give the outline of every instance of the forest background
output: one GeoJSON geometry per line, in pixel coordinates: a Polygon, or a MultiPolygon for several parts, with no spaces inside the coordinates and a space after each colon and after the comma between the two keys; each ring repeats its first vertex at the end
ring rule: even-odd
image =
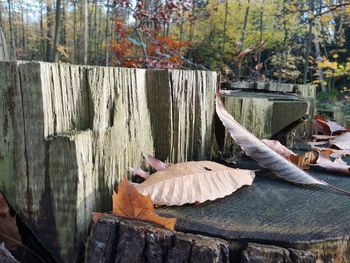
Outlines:
{"type": "Polygon", "coordinates": [[[7,40],[7,45],[12,59],[25,60],[35,60],[95,65],[152,68],[168,68],[214,70],[220,71],[226,80],[267,80],[291,83],[313,83],[319,86],[319,100],[350,100],[350,1],[338,0],[183,0],[42,0],[35,1],[25,0],[0,0],[0,25],[7,40]]]}

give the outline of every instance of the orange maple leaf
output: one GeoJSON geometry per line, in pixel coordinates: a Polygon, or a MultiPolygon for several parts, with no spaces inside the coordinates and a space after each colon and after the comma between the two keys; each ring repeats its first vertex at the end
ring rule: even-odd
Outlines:
{"type": "Polygon", "coordinates": [[[145,221],[153,222],[163,226],[168,229],[173,230],[175,226],[176,222],[176,218],[169,218],[161,217],[157,215],[152,201],[150,197],[140,194],[136,188],[128,181],[126,177],[124,177],[118,187],[118,193],[113,192],[113,197],[112,195],[113,203],[113,212],[118,216],[129,218],[137,219],[145,221]]]}

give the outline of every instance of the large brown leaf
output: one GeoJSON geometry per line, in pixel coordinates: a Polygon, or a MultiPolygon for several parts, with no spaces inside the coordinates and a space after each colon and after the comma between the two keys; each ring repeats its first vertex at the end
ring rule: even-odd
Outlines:
{"type": "Polygon", "coordinates": [[[327,183],[311,176],[286,159],[281,156],[269,147],[238,123],[234,119],[226,110],[221,100],[217,95],[216,100],[216,111],[220,119],[234,140],[239,144],[246,154],[258,162],[261,166],[271,170],[277,176],[292,182],[302,184],[309,184],[328,185],[327,183]]]}
{"type": "Polygon", "coordinates": [[[335,159],[334,161],[330,160],[328,156],[324,154],[320,153],[319,157],[315,165],[314,163],[313,166],[318,166],[323,168],[329,171],[340,173],[346,175],[350,175],[350,166],[346,165],[348,164],[340,158],[335,159]]]}
{"type": "Polygon", "coordinates": [[[334,138],[330,141],[330,144],[337,146],[339,149],[346,150],[350,150],[350,132],[346,132],[334,138]]]}
{"type": "Polygon", "coordinates": [[[323,118],[325,117],[319,116],[318,115],[314,117],[313,125],[314,133],[317,134],[332,135],[336,133],[338,133],[345,132],[347,129],[333,121],[323,118]]]}
{"type": "Polygon", "coordinates": [[[187,162],[175,164],[162,171],[160,171],[152,175],[144,182],[135,186],[142,194],[149,195],[155,204],[160,205],[182,205],[187,203],[204,202],[208,200],[214,200],[229,195],[236,190],[244,185],[251,185],[255,176],[254,172],[250,170],[234,169],[214,162],[206,161],[198,161],[196,162],[187,162]]]}
{"type": "Polygon", "coordinates": [[[161,217],[157,215],[153,204],[151,199],[147,196],[145,196],[138,192],[138,190],[124,177],[118,187],[118,193],[113,192],[113,197],[112,195],[113,203],[113,212],[118,216],[142,220],[156,223],[163,226],[168,229],[173,230],[175,226],[176,220],[175,218],[169,218],[161,217]]]}
{"type": "Polygon", "coordinates": [[[10,209],[2,193],[0,191],[0,243],[4,242],[7,249],[12,250],[13,250],[21,246],[21,237],[18,231],[16,220],[15,216],[11,216],[10,211],[10,209]]]}

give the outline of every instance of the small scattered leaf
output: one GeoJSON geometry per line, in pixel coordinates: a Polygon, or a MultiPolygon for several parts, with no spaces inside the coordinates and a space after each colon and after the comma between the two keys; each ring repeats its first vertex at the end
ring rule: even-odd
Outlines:
{"type": "Polygon", "coordinates": [[[260,63],[255,66],[255,70],[259,72],[263,67],[263,63],[260,63]]]}
{"type": "Polygon", "coordinates": [[[323,117],[317,115],[317,116],[314,117],[313,126],[315,133],[318,134],[320,133],[326,135],[333,135],[334,133],[343,132],[347,131],[347,129],[333,121],[328,120],[323,117]]]}
{"type": "Polygon", "coordinates": [[[300,155],[291,155],[289,160],[302,169],[308,169],[310,168],[310,164],[315,164],[319,157],[319,153],[316,151],[310,151],[298,156],[300,155]]]}
{"type": "Polygon", "coordinates": [[[290,156],[297,156],[296,154],[283,145],[278,141],[276,140],[272,140],[262,139],[261,141],[276,152],[277,153],[287,159],[290,159],[290,156]]]}
{"type": "Polygon", "coordinates": [[[350,132],[346,132],[334,138],[330,141],[330,144],[337,146],[339,149],[346,150],[350,150],[350,132]]]}
{"type": "Polygon", "coordinates": [[[92,217],[93,225],[97,225],[96,224],[100,218],[101,218],[106,215],[108,215],[108,213],[94,212],[92,212],[92,217]]]}
{"type": "Polygon", "coordinates": [[[142,195],[135,187],[135,186],[128,181],[126,177],[124,177],[118,187],[118,193],[113,192],[113,212],[118,216],[129,218],[137,219],[151,222],[156,223],[163,226],[168,229],[173,230],[176,222],[176,218],[168,218],[157,216],[154,206],[150,197],[142,195]]]}
{"type": "Polygon", "coordinates": [[[142,183],[135,186],[140,193],[151,196],[150,197],[156,205],[182,205],[188,203],[202,203],[208,200],[214,200],[229,195],[244,185],[251,185],[255,176],[254,172],[250,170],[234,169],[214,162],[206,161],[188,162],[175,164],[167,168],[152,175],[149,179],[142,183]]]}
{"type": "Polygon", "coordinates": [[[157,171],[160,171],[165,169],[169,166],[156,158],[150,155],[144,155],[144,158],[147,163],[154,169],[157,171]]]}
{"type": "Polygon", "coordinates": [[[330,160],[328,156],[324,154],[321,153],[315,165],[314,163],[313,166],[318,166],[324,168],[329,171],[340,173],[347,175],[350,175],[350,166],[346,165],[348,164],[340,158],[335,159],[334,161],[330,160]]]}
{"type": "Polygon", "coordinates": [[[235,58],[236,61],[240,63],[241,63],[241,62],[247,54],[248,54],[253,51],[254,51],[255,47],[256,46],[253,46],[249,47],[239,53],[235,58]]]}
{"type": "Polygon", "coordinates": [[[311,137],[313,141],[329,141],[329,140],[334,138],[334,136],[329,135],[317,134],[313,134],[315,135],[311,135],[313,136],[311,137]]]}
{"type": "Polygon", "coordinates": [[[13,250],[21,246],[21,237],[18,231],[17,225],[16,222],[16,218],[15,216],[11,216],[9,206],[4,197],[2,193],[0,191],[0,243],[4,242],[7,249],[12,250],[13,250]]]}
{"type": "Polygon", "coordinates": [[[312,148],[316,148],[314,147],[325,145],[329,143],[326,141],[314,141],[312,142],[308,142],[307,144],[311,146],[312,148]]]}
{"type": "Polygon", "coordinates": [[[133,174],[138,176],[146,180],[147,179],[150,177],[150,174],[143,170],[144,169],[138,168],[129,168],[129,171],[133,173],[133,174]]]}

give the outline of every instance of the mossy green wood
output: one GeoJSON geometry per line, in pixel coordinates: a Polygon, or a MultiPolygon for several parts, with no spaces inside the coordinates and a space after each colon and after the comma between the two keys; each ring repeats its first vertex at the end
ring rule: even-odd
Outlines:
{"type": "Polygon", "coordinates": [[[164,156],[171,156],[179,161],[195,158],[202,159],[210,156],[212,141],[212,122],[214,111],[214,95],[216,84],[216,74],[212,72],[198,72],[164,71],[160,82],[165,84],[159,87],[162,92],[171,91],[165,99],[172,100],[172,106],[167,112],[157,105],[162,104],[161,98],[157,99],[152,98],[147,91],[150,83],[146,76],[148,71],[141,69],[94,67],[37,62],[0,62],[0,148],[1,188],[21,218],[50,250],[58,261],[73,262],[78,256],[79,248],[85,235],[91,212],[111,210],[111,191],[123,175],[126,175],[128,167],[136,167],[142,163],[142,153],[154,154],[155,145],[160,146],[164,142],[169,143],[164,156]],[[154,137],[164,128],[170,131],[170,138],[158,136],[155,144],[154,137]],[[166,119],[165,126],[160,122],[156,122],[157,118],[166,119]]]}
{"type": "Polygon", "coordinates": [[[214,104],[215,93],[217,82],[217,76],[215,72],[197,71],[167,70],[148,70],[146,75],[148,103],[150,111],[152,128],[152,132],[154,139],[156,156],[162,160],[170,162],[181,162],[187,160],[199,160],[211,158],[214,132],[213,130],[214,104]]]}

